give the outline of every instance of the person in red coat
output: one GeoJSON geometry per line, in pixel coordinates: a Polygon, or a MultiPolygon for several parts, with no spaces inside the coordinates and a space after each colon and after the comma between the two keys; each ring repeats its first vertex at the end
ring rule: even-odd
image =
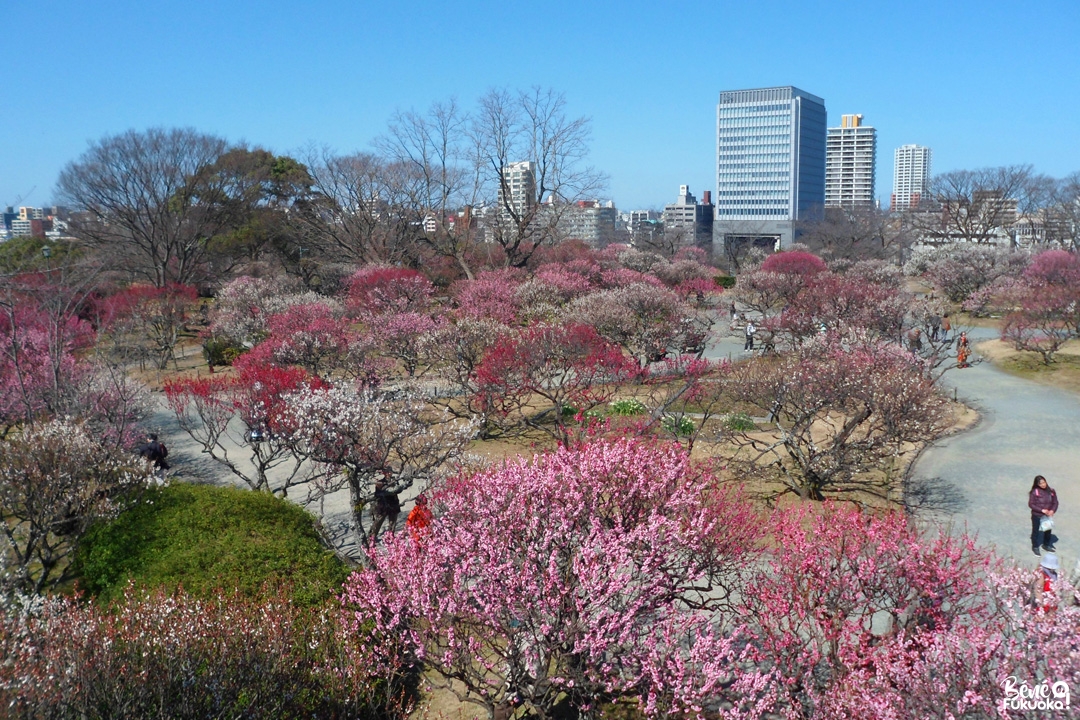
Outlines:
{"type": "Polygon", "coordinates": [[[1035,555],[1040,555],[1040,547],[1048,552],[1054,552],[1055,548],[1052,542],[1052,529],[1043,530],[1041,526],[1044,519],[1053,517],[1058,508],[1058,499],[1055,491],[1049,487],[1045,477],[1037,474],[1029,494],[1029,507],[1031,511],[1032,528],[1031,537],[1032,548],[1035,555]]]}
{"type": "Polygon", "coordinates": [[[422,537],[426,532],[433,519],[433,515],[430,509],[425,494],[420,494],[416,499],[414,508],[410,512],[406,519],[406,523],[415,542],[419,543],[422,537]]]}

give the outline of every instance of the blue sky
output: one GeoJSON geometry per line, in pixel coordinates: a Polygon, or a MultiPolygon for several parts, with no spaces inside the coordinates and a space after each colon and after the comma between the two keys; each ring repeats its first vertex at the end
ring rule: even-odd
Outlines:
{"type": "Polygon", "coordinates": [[[58,171],[85,150],[89,141],[132,128],[187,126],[287,154],[316,143],[344,153],[368,148],[395,110],[419,109],[452,96],[468,107],[491,87],[549,86],[566,93],[570,113],[592,118],[592,163],[610,176],[608,195],[624,211],[673,202],[682,183],[698,194],[714,186],[715,106],[719,91],[790,84],[825,98],[831,126],[845,113],[861,113],[878,131],[877,193],[887,200],[892,184],[892,152],[903,143],[930,145],[935,172],[1028,162],[1053,177],[1080,170],[1080,3],[1075,0],[911,0],[901,3],[784,1],[674,3],[624,2],[455,2],[220,0],[96,1],[10,0],[2,5],[6,28],[0,71],[6,91],[0,119],[0,205],[50,203],[58,171]]]}

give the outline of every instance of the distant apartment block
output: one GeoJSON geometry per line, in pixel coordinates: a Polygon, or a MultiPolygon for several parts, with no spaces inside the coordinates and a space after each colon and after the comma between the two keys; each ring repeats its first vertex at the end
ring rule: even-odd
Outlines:
{"type": "Polygon", "coordinates": [[[614,241],[618,211],[610,200],[603,204],[597,200],[578,201],[564,211],[559,218],[562,234],[566,238],[580,240],[594,246],[603,247],[614,241]]]}
{"type": "Polygon", "coordinates": [[[827,117],[823,99],[793,86],[720,92],[717,110],[716,192],[716,238],[724,243],[739,240],[772,241],[777,248],[790,244],[794,236],[794,221],[813,218],[825,204],[826,135],[827,117]]]}
{"type": "Polygon", "coordinates": [[[662,216],[664,233],[669,239],[679,240],[683,243],[696,245],[711,244],[714,220],[714,207],[711,201],[711,191],[704,191],[702,203],[698,203],[696,197],[690,193],[688,185],[681,185],[678,198],[675,203],[666,205],[662,216]]]}
{"type": "Polygon", "coordinates": [[[534,207],[536,202],[535,165],[532,161],[522,161],[508,164],[503,170],[498,195],[498,203],[500,215],[508,215],[511,207],[517,215],[527,215],[534,207]]]}
{"type": "Polygon", "coordinates": [[[894,211],[918,208],[921,202],[927,198],[930,178],[932,153],[930,148],[912,144],[895,149],[893,192],[891,196],[890,209],[894,211]]]}
{"type": "Polygon", "coordinates": [[[17,213],[13,207],[8,207],[3,214],[3,224],[0,228],[0,237],[6,238],[27,237],[58,237],[62,234],[59,230],[66,230],[66,224],[54,217],[59,208],[52,208],[48,209],[28,207],[19,207],[17,213]]]}
{"type": "Polygon", "coordinates": [[[859,114],[842,115],[841,126],[828,129],[826,155],[825,206],[847,208],[873,205],[875,196],[876,129],[862,124],[863,115],[859,114]]]}

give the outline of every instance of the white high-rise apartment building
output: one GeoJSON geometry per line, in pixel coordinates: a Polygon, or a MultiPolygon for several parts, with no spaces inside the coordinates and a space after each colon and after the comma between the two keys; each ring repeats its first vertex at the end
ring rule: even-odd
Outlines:
{"type": "Polygon", "coordinates": [[[841,127],[828,128],[826,151],[825,206],[849,208],[859,206],[873,205],[875,194],[876,129],[862,124],[862,114],[842,115],[841,127]]]}
{"type": "Polygon", "coordinates": [[[499,214],[508,214],[508,205],[519,216],[527,214],[534,206],[536,202],[535,173],[535,164],[530,161],[523,161],[508,164],[503,171],[503,175],[498,194],[499,214]]]}
{"type": "Polygon", "coordinates": [[[892,211],[917,208],[928,192],[930,178],[932,153],[930,148],[912,144],[895,149],[895,158],[893,191],[890,205],[892,211]]]}

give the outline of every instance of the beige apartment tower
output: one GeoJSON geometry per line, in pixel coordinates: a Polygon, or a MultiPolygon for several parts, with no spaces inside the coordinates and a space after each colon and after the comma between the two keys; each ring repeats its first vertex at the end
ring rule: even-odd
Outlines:
{"type": "Polygon", "coordinates": [[[826,150],[825,206],[849,208],[873,205],[875,197],[876,129],[862,124],[863,116],[859,114],[842,115],[841,126],[828,128],[826,150]]]}

